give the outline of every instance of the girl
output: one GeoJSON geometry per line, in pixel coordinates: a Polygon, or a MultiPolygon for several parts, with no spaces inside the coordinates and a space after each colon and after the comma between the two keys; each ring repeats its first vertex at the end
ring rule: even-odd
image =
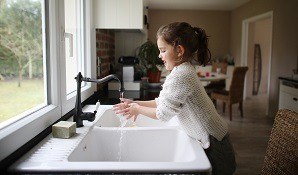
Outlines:
{"type": "Polygon", "coordinates": [[[160,51],[159,57],[164,63],[165,67],[170,73],[166,78],[161,91],[159,97],[154,100],[148,101],[134,101],[127,99],[119,99],[123,102],[114,106],[115,113],[125,115],[128,119],[133,117],[135,121],[140,113],[151,118],[166,121],[170,120],[173,116],[177,116],[181,126],[189,136],[198,141],[203,147],[212,166],[212,174],[232,174],[235,170],[235,158],[233,148],[230,142],[228,131],[228,125],[224,120],[217,112],[212,102],[206,93],[196,73],[195,67],[190,64],[194,59],[201,65],[205,65],[209,62],[211,55],[208,46],[208,39],[204,30],[200,28],[194,27],[184,22],[175,22],[161,27],[157,33],[157,44],[160,51]]]}

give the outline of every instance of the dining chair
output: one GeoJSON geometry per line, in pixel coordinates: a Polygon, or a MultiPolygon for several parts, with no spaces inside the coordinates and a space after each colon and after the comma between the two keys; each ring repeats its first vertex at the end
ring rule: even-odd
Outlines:
{"type": "Polygon", "coordinates": [[[278,175],[282,174],[283,175],[290,175],[297,174],[298,170],[298,128],[297,130],[298,124],[298,113],[287,109],[280,109],[277,113],[274,120],[273,128],[272,128],[265,155],[263,166],[261,171],[261,175],[269,175],[273,174],[278,175]]]}
{"type": "MultiPolygon", "coordinates": [[[[225,80],[218,80],[220,81],[216,81],[210,82],[207,86],[203,87],[205,88],[205,90],[209,96],[211,95],[212,91],[217,90],[225,89],[225,84],[226,86],[225,80]]],[[[219,73],[226,74],[227,72],[227,66],[228,66],[227,62],[213,62],[212,65],[211,70],[212,72],[216,72],[217,68],[220,68],[221,70],[221,72],[219,73]]]]}
{"type": "Polygon", "coordinates": [[[216,72],[217,68],[220,68],[221,70],[221,72],[219,73],[226,74],[227,72],[228,63],[226,62],[212,62],[211,72],[212,70],[212,72],[216,72]]]}
{"type": "Polygon", "coordinates": [[[227,103],[229,107],[229,113],[230,121],[232,121],[232,105],[236,103],[239,103],[239,108],[241,116],[242,118],[243,116],[243,98],[244,82],[246,73],[248,69],[248,67],[234,67],[232,78],[230,86],[229,91],[225,90],[214,90],[211,94],[211,98],[213,102],[215,105],[216,107],[216,101],[219,100],[223,101],[223,112],[225,112],[225,104],[227,103]]]}

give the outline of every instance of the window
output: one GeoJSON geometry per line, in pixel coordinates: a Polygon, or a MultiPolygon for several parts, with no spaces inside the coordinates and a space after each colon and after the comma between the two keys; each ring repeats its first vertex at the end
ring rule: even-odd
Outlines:
{"type": "MultiPolygon", "coordinates": [[[[91,31],[92,10],[91,5],[92,1],[78,0],[0,0],[0,79],[0,107],[8,108],[8,99],[12,98],[12,108],[11,112],[16,112],[8,115],[0,124],[0,161],[12,153],[41,132],[46,128],[50,126],[65,114],[74,108],[76,93],[76,82],[74,78],[78,72],[82,72],[83,76],[90,77],[95,76],[95,67],[90,66],[95,64],[95,60],[90,59],[95,56],[95,45],[90,44],[95,42],[95,32],[91,31]],[[22,75],[20,81],[20,89],[25,87],[25,81],[32,81],[32,84],[27,89],[23,89],[22,95],[17,95],[15,90],[2,84],[7,81],[13,81],[17,89],[19,75],[22,75]],[[19,110],[20,107],[16,105],[19,101],[24,105],[33,99],[36,99],[34,103],[19,110]]],[[[96,86],[89,83],[82,84],[81,95],[82,100],[84,100],[93,94],[96,86]]]]}
{"type": "Polygon", "coordinates": [[[65,8],[64,15],[66,17],[64,21],[65,27],[65,63],[66,71],[65,75],[66,83],[66,94],[70,94],[76,90],[76,82],[74,81],[74,77],[78,72],[83,71],[84,63],[82,60],[84,60],[84,33],[83,29],[84,29],[83,17],[84,5],[82,0],[64,0],[64,6],[69,8],[65,8]]]}
{"type": "Polygon", "coordinates": [[[8,120],[12,122],[33,112],[43,107],[47,104],[46,83],[44,75],[45,69],[45,52],[43,36],[44,34],[43,18],[42,17],[44,12],[42,0],[21,0],[17,1],[9,0],[1,0],[0,9],[0,75],[1,79],[0,84],[0,121],[1,123],[8,120]]]}
{"type": "MultiPolygon", "coordinates": [[[[84,68],[87,66],[87,62],[86,58],[88,57],[85,52],[86,48],[86,27],[85,29],[86,22],[84,18],[86,10],[85,0],[65,0],[60,2],[60,7],[64,7],[61,15],[59,15],[61,23],[65,25],[62,27],[64,31],[64,43],[62,44],[64,47],[61,51],[61,56],[60,65],[66,68],[61,70],[61,83],[62,89],[61,93],[62,109],[62,114],[64,114],[74,107],[75,102],[76,90],[77,86],[76,82],[74,78],[80,71],[83,76],[87,76],[91,74],[84,68]]],[[[90,88],[91,84],[89,83],[82,82],[82,89],[90,88]]]]}

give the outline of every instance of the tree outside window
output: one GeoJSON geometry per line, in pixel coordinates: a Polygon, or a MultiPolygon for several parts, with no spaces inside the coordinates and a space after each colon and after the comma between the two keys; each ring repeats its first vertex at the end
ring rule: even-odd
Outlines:
{"type": "Polygon", "coordinates": [[[43,21],[42,16],[42,0],[0,0],[0,112],[1,110],[0,118],[0,122],[17,115],[40,104],[45,102],[44,88],[43,51],[43,30],[42,25],[43,21]]]}

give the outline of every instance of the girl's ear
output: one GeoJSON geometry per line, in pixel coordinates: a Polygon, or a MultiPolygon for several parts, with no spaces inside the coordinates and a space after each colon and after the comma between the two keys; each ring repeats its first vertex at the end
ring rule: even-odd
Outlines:
{"type": "Polygon", "coordinates": [[[178,57],[180,57],[184,55],[185,49],[182,45],[178,45],[176,48],[176,51],[178,55],[178,57]]]}

